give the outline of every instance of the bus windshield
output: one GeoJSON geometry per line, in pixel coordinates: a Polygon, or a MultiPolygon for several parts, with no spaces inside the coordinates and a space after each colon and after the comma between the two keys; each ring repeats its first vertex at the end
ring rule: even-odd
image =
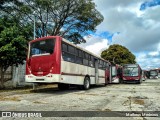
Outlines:
{"type": "Polygon", "coordinates": [[[123,73],[124,76],[138,76],[138,67],[125,67],[123,73]]]}
{"type": "Polygon", "coordinates": [[[158,75],[158,72],[156,71],[150,71],[150,75],[153,76],[158,75]]]}
{"type": "Polygon", "coordinates": [[[53,39],[48,39],[44,40],[38,41],[31,43],[30,48],[30,56],[38,56],[45,55],[49,55],[53,53],[54,49],[55,40],[53,39]]]}

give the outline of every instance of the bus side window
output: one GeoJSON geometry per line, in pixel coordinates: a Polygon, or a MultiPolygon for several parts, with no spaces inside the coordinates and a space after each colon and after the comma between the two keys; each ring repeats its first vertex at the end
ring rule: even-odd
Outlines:
{"type": "Polygon", "coordinates": [[[103,63],[102,60],[99,60],[99,69],[102,69],[103,65],[101,64],[103,63]]]}
{"type": "Polygon", "coordinates": [[[105,66],[108,71],[110,68],[108,63],[106,61],[106,66],[105,66]]]}
{"type": "Polygon", "coordinates": [[[68,45],[68,52],[71,54],[75,54],[75,48],[72,46],[68,45]]]}
{"type": "Polygon", "coordinates": [[[67,53],[67,45],[63,43],[62,44],[62,51],[66,51],[67,53]]]}
{"type": "Polygon", "coordinates": [[[89,56],[85,51],[84,53],[83,60],[83,64],[87,66],[90,65],[88,63],[90,62],[88,60],[89,56]]]}
{"type": "Polygon", "coordinates": [[[76,57],[76,63],[81,64],[83,63],[83,60],[81,56],[82,56],[82,51],[78,49],[77,48],[75,53],[76,57]]]}
{"type": "Polygon", "coordinates": [[[75,56],[74,54],[75,52],[75,48],[71,46],[64,43],[62,43],[62,56],[64,60],[64,61],[73,62],[74,64],[75,60],[75,56]]]}
{"type": "Polygon", "coordinates": [[[64,51],[63,53],[62,51],[62,56],[64,61],[67,61],[67,56],[64,51]]]}
{"type": "Polygon", "coordinates": [[[93,64],[94,59],[92,55],[90,55],[89,66],[94,67],[94,62],[93,64]]]}
{"type": "Polygon", "coordinates": [[[64,52],[62,53],[64,61],[73,62],[75,62],[75,56],[66,52],[64,52]]]}
{"type": "Polygon", "coordinates": [[[78,56],[78,49],[75,48],[75,55],[78,56]]]}
{"type": "Polygon", "coordinates": [[[76,63],[81,64],[82,64],[83,59],[80,57],[76,57],[76,63]]]}

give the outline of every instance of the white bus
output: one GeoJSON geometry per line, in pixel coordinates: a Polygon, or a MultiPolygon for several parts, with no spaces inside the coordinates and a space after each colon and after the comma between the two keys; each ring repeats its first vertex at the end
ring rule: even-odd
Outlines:
{"type": "Polygon", "coordinates": [[[47,37],[39,38],[31,41],[29,42],[29,46],[27,59],[26,66],[26,72],[25,81],[31,83],[57,83],[60,90],[61,89],[68,89],[70,84],[71,85],[77,85],[81,88],[86,89],[86,90],[90,88],[90,85],[104,84],[108,84],[109,78],[109,77],[106,71],[109,69],[110,63],[107,61],[88,51],[77,46],[58,36],[49,36],[47,37]]]}

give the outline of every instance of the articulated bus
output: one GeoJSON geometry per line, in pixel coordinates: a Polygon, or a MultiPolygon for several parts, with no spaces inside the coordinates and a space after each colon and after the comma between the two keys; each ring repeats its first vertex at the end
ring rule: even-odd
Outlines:
{"type": "Polygon", "coordinates": [[[123,83],[129,82],[140,83],[142,82],[142,71],[141,67],[137,64],[127,64],[123,65],[122,75],[123,83]]]}
{"type": "Polygon", "coordinates": [[[108,82],[108,74],[106,69],[108,69],[110,65],[111,64],[107,61],[97,56],[92,53],[73,44],[64,39],[59,36],[47,36],[49,37],[44,37],[33,40],[29,42],[28,57],[27,55],[26,66],[26,70],[25,81],[31,83],[57,83],[60,90],[61,89],[68,89],[70,85],[76,85],[86,90],[90,88],[90,85],[105,84],[105,86],[108,82]]]}
{"type": "Polygon", "coordinates": [[[109,83],[120,83],[122,79],[122,66],[121,66],[117,64],[115,65],[111,65],[111,71],[110,69],[111,73],[111,79],[108,80],[110,80],[109,83]]]}

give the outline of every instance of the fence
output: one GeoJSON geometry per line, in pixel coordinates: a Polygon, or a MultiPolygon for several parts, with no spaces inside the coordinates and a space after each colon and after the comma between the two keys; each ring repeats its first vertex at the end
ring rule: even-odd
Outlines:
{"type": "Polygon", "coordinates": [[[28,83],[28,84],[25,83],[25,67],[26,69],[25,65],[26,67],[26,63],[25,61],[23,65],[20,65],[19,63],[18,67],[14,66],[10,66],[7,70],[4,76],[5,81],[9,81],[5,84],[7,84],[7,86],[18,87],[22,87],[26,85],[31,85],[33,85],[28,83]]]}
{"type": "MultiPolygon", "coordinates": [[[[4,81],[11,80],[12,80],[12,67],[10,66],[6,71],[4,75],[4,81]]],[[[1,77],[0,76],[0,78],[1,78],[1,77]]]]}
{"type": "Polygon", "coordinates": [[[14,66],[13,67],[13,72],[12,77],[13,87],[25,86],[25,63],[22,65],[18,65],[18,67],[14,66]]]}

